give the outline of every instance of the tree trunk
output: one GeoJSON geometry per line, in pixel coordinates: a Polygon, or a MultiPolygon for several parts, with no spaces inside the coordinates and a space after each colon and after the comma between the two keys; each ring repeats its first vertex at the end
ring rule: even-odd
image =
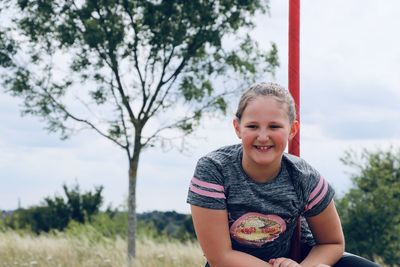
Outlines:
{"type": "Polygon", "coordinates": [[[128,266],[133,267],[134,265],[136,254],[136,242],[135,244],[136,236],[136,189],[137,173],[141,149],[140,138],[140,134],[138,138],[137,136],[135,139],[134,153],[129,163],[129,182],[128,205],[128,266]]]}

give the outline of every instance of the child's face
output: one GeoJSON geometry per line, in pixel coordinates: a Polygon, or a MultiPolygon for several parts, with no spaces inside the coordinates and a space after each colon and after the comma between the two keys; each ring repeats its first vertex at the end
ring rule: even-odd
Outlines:
{"type": "Polygon", "coordinates": [[[272,96],[259,96],[248,103],[241,117],[240,123],[236,118],[234,121],[234,125],[237,136],[242,139],[243,151],[243,165],[252,168],[268,167],[275,168],[280,168],[281,160],[289,139],[293,138],[297,131],[298,126],[297,122],[290,124],[288,113],[288,109],[286,105],[279,102],[272,96]]]}

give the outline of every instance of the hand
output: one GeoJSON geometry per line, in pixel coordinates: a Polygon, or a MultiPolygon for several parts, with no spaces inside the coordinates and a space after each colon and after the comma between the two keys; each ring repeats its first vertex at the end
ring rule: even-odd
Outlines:
{"type": "MultiPolygon", "coordinates": [[[[269,264],[270,264],[274,267],[301,267],[301,265],[295,261],[288,258],[279,258],[275,259],[271,259],[269,260],[269,264]]],[[[318,267],[326,267],[324,266],[319,266],[318,264],[318,267]]]]}
{"type": "Polygon", "coordinates": [[[324,264],[318,264],[313,267],[331,267],[331,266],[324,264]]]}

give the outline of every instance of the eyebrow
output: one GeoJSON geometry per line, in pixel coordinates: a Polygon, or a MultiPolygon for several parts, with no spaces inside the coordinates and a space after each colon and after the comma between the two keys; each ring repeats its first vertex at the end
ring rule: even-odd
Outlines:
{"type": "MultiPolygon", "coordinates": [[[[280,121],[269,121],[268,124],[281,124],[284,122],[280,121]]],[[[247,121],[243,123],[248,124],[255,123],[259,124],[261,122],[257,121],[247,121]]]]}

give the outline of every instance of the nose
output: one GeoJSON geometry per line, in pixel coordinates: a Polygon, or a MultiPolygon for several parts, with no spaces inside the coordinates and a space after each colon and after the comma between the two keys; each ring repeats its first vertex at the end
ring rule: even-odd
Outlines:
{"type": "Polygon", "coordinates": [[[267,130],[262,130],[259,132],[258,139],[257,137],[258,141],[263,142],[267,142],[269,139],[269,134],[267,130]]]}

